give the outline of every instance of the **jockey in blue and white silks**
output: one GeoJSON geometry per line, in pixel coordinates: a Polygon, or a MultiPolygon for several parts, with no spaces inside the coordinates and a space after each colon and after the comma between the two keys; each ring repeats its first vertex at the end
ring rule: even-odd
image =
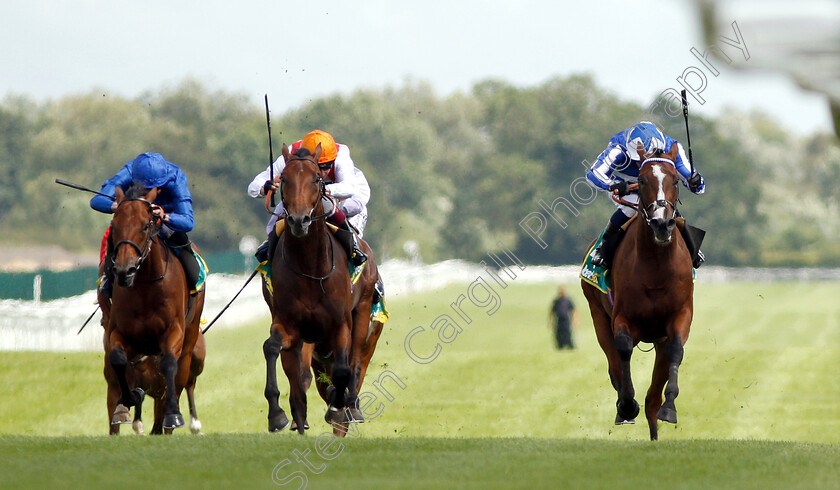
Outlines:
{"type": "MultiPolygon", "coordinates": [[[[692,172],[688,159],[681,143],[673,138],[665,134],[652,122],[642,121],[625,130],[614,135],[609,141],[607,146],[587,172],[586,177],[589,183],[597,189],[610,192],[616,190],[628,203],[638,203],[638,194],[628,194],[628,184],[637,182],[642,156],[652,156],[670,152],[676,144],[676,156],[674,164],[683,184],[692,192],[699,195],[705,193],[705,181],[696,169],[692,172]]],[[[596,265],[608,268],[614,251],[621,237],[621,227],[637,212],[636,208],[630,207],[614,202],[617,209],[611,217],[605,229],[601,243],[593,252],[592,262],[596,265]]],[[[703,261],[703,255],[699,252],[694,264],[697,268],[703,261]]]]}

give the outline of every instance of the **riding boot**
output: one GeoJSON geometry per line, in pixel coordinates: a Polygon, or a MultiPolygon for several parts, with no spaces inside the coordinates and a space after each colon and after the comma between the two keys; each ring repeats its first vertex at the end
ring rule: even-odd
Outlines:
{"type": "Polygon", "coordinates": [[[615,251],[624,234],[624,230],[620,227],[615,225],[610,221],[605,228],[600,245],[593,250],[591,261],[593,265],[607,269],[611,267],[612,258],[615,251]]]}
{"type": "Polygon", "coordinates": [[[104,296],[110,300],[113,292],[114,272],[114,258],[106,254],[104,261],[104,267],[103,274],[99,281],[99,290],[104,296]]]}
{"type": "Polygon", "coordinates": [[[179,249],[178,256],[184,270],[188,285],[188,290],[194,295],[193,290],[195,290],[200,274],[200,267],[191,246],[191,243],[186,233],[182,232],[174,232],[169,238],[169,242],[173,247],[179,249]]]}
{"type": "Polygon", "coordinates": [[[336,237],[344,249],[354,266],[358,267],[368,260],[367,255],[362,252],[355,243],[354,232],[350,229],[349,224],[345,221],[343,225],[339,227],[335,234],[336,237]]]}
{"type": "Polygon", "coordinates": [[[255,253],[255,257],[259,263],[267,262],[269,257],[269,241],[270,240],[266,239],[259,245],[255,253]]]}
{"type": "Polygon", "coordinates": [[[693,268],[698,269],[705,261],[705,257],[699,247],[703,240],[705,233],[705,231],[689,225],[686,223],[680,228],[681,234],[691,255],[693,268]]]}

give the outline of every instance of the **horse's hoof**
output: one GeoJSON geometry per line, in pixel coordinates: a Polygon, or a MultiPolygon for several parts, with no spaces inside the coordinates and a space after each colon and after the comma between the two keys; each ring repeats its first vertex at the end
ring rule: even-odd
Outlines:
{"type": "Polygon", "coordinates": [[[278,432],[282,430],[289,425],[289,421],[285,413],[281,411],[279,414],[268,418],[268,428],[269,432],[278,432]]]}
{"type": "Polygon", "coordinates": [[[615,421],[615,425],[622,425],[635,424],[635,418],[627,419],[624,418],[620,415],[616,415],[615,421]]]}
{"type": "Polygon", "coordinates": [[[344,411],[334,407],[330,405],[325,415],[325,421],[330,424],[344,424],[348,423],[347,417],[344,411]]]}
{"type": "MultiPolygon", "coordinates": [[[[293,420],[291,423],[290,427],[290,431],[297,431],[298,429],[297,423],[293,420]]],[[[304,420],[304,430],[309,430],[310,428],[308,421],[304,420]]]]}
{"type": "Polygon", "coordinates": [[[137,419],[139,420],[136,420],[132,423],[132,427],[135,433],[139,435],[145,435],[144,429],[144,425],[142,421],[142,420],[137,419]]]}
{"type": "Polygon", "coordinates": [[[189,428],[192,434],[199,435],[203,435],[201,432],[202,426],[201,422],[196,418],[191,418],[191,421],[189,425],[189,428]]]}
{"type": "Polygon", "coordinates": [[[637,417],[640,411],[640,407],[638,403],[633,399],[628,402],[623,402],[619,399],[616,404],[617,412],[618,416],[628,421],[633,420],[637,417]]]}
{"type": "Polygon", "coordinates": [[[164,429],[173,429],[183,427],[185,424],[182,416],[179,412],[174,414],[169,414],[165,415],[164,419],[163,424],[164,429]]]}
{"type": "Polygon", "coordinates": [[[675,409],[668,408],[662,405],[656,417],[660,420],[674,424],[678,423],[677,422],[677,414],[675,409]]]}
{"type": "Polygon", "coordinates": [[[365,419],[360,409],[355,407],[350,407],[347,414],[348,418],[348,422],[353,423],[364,423],[365,419]]]}
{"type": "Polygon", "coordinates": [[[113,414],[111,422],[112,425],[132,423],[128,407],[122,404],[118,404],[113,414]]]}

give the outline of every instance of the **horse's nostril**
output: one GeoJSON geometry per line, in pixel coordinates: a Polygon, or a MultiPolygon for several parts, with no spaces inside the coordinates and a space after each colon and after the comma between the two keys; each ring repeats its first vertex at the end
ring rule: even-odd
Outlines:
{"type": "Polygon", "coordinates": [[[673,219],[668,220],[668,221],[667,225],[669,229],[671,229],[675,226],[676,222],[676,220],[672,218],[673,219]]]}
{"type": "Polygon", "coordinates": [[[305,225],[309,224],[312,220],[310,216],[304,216],[302,220],[302,224],[305,225]]]}
{"type": "Polygon", "coordinates": [[[137,271],[137,268],[132,266],[127,269],[125,274],[126,276],[130,276],[134,275],[137,271]]]}

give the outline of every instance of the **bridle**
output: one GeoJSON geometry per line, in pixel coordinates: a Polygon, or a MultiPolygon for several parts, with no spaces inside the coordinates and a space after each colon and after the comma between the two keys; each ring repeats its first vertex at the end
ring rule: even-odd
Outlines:
{"type": "MultiPolygon", "coordinates": [[[[678,197],[674,202],[664,199],[658,199],[646,205],[644,203],[641,194],[639,194],[639,203],[633,203],[626,200],[614,193],[613,199],[620,204],[637,209],[649,226],[652,218],[651,214],[655,206],[671,207],[671,219],[675,218],[677,214],[677,205],[678,197]]],[[[650,162],[666,163],[672,166],[675,166],[674,162],[665,158],[653,157],[645,160],[640,167],[640,173],[642,168],[650,162]]],[[[632,190],[638,190],[639,184],[631,184],[632,190]]]]}
{"type": "MultiPolygon", "coordinates": [[[[152,213],[152,203],[144,198],[129,198],[122,201],[118,204],[118,208],[128,201],[139,201],[145,203],[149,208],[150,218],[145,227],[146,231],[146,236],[144,244],[142,247],[133,241],[129,240],[121,240],[114,245],[114,257],[120,246],[125,244],[129,245],[135,249],[139,256],[135,261],[134,268],[139,269],[142,263],[147,259],[150,252],[153,240],[158,234],[160,230],[160,219],[152,213]]],[[[162,275],[161,277],[155,280],[162,279],[162,275]]]]}
{"type": "MultiPolygon", "coordinates": [[[[649,226],[651,221],[650,211],[656,206],[667,207],[671,207],[671,215],[669,219],[674,219],[677,214],[677,203],[678,197],[673,202],[665,199],[658,199],[644,206],[642,194],[640,192],[639,197],[639,204],[638,209],[649,226]]],[[[672,160],[655,157],[646,159],[640,168],[640,173],[642,168],[650,162],[666,163],[674,167],[676,166],[672,160]]],[[[679,188],[677,188],[677,195],[679,192],[679,188]]]]}
{"type": "MultiPolygon", "coordinates": [[[[316,182],[319,187],[319,198],[315,203],[307,214],[312,221],[328,218],[334,214],[336,207],[336,201],[330,196],[326,195],[326,184],[319,172],[316,182]],[[312,216],[318,204],[322,198],[330,201],[332,205],[330,210],[314,217],[312,216]]],[[[286,181],[282,173],[278,178],[279,184],[280,199],[284,206],[284,212],[286,209],[286,205],[283,193],[283,188],[286,181]]],[[[312,163],[320,169],[320,165],[311,157],[300,157],[296,156],[286,161],[286,164],[295,161],[307,161],[312,163]]],[[[266,197],[268,203],[270,193],[266,197]]]]}

